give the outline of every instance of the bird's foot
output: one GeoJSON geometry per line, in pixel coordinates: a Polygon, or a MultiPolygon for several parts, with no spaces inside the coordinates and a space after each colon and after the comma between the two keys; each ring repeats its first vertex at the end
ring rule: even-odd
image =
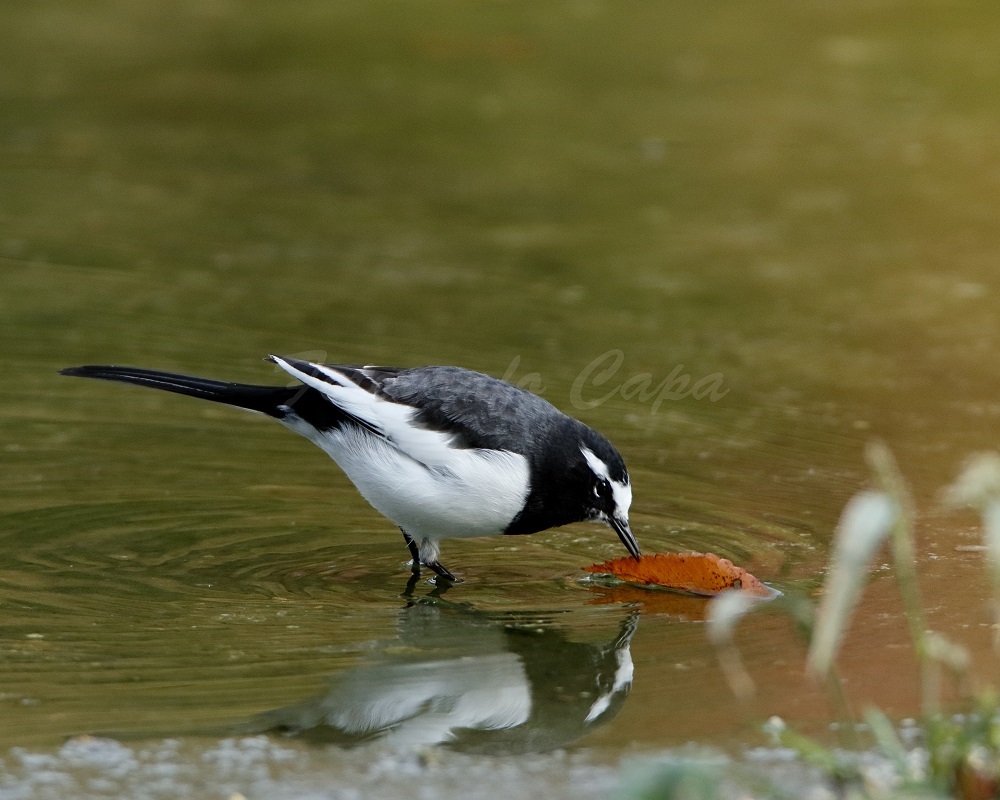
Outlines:
{"type": "MultiPolygon", "coordinates": [[[[439,598],[454,585],[463,581],[435,561],[434,565],[425,565],[437,574],[427,583],[433,584],[434,588],[427,597],[439,598]]],[[[411,573],[404,589],[400,596],[406,600],[408,606],[414,604],[414,592],[421,578],[420,563],[413,563],[411,567],[411,573]]]]}
{"type": "Polygon", "coordinates": [[[457,577],[449,570],[437,561],[423,564],[417,560],[411,560],[408,564],[411,571],[411,575],[408,585],[415,584],[421,575],[422,567],[426,567],[435,573],[434,582],[447,582],[451,584],[463,583],[462,579],[457,577]]]}
{"type": "Polygon", "coordinates": [[[458,578],[446,568],[437,561],[433,561],[425,565],[434,572],[437,577],[435,578],[435,582],[438,583],[442,581],[446,581],[451,584],[461,583],[462,579],[458,578]]]}

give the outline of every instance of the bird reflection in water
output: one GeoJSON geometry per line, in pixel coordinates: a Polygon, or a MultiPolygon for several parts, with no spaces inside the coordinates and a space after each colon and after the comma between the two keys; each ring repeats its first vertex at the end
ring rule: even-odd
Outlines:
{"type": "Polygon", "coordinates": [[[335,676],[327,693],[292,706],[263,713],[249,724],[255,732],[280,731],[316,742],[348,746],[377,741],[399,750],[441,745],[466,753],[508,754],[547,751],[566,746],[617,715],[631,687],[633,674],[630,644],[638,623],[637,609],[619,609],[599,614],[603,631],[597,644],[572,641],[569,629],[537,614],[487,614],[435,599],[414,600],[399,613],[398,638],[381,642],[367,662],[335,676]],[[607,622],[617,627],[608,633],[607,622]]]}

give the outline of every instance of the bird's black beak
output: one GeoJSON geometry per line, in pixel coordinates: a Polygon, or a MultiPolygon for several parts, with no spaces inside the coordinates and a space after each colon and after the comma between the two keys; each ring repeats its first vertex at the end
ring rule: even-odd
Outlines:
{"type": "Polygon", "coordinates": [[[613,515],[609,517],[609,524],[613,528],[628,551],[636,561],[640,560],[641,555],[639,547],[637,542],[629,527],[628,522],[613,515]]]}

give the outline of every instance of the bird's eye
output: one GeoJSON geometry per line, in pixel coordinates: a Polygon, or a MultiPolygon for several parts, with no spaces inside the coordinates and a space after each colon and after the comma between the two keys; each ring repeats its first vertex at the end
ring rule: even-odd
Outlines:
{"type": "Polygon", "coordinates": [[[609,503],[612,503],[613,494],[611,484],[607,478],[598,477],[592,488],[593,495],[598,506],[602,508],[607,507],[609,503]]]}

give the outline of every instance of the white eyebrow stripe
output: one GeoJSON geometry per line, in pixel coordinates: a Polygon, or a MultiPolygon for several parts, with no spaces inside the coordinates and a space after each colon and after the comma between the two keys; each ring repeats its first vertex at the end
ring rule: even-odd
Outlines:
{"type": "Polygon", "coordinates": [[[581,445],[580,450],[585,459],[592,470],[594,474],[607,480],[611,480],[608,470],[607,465],[588,448],[581,445]]]}

